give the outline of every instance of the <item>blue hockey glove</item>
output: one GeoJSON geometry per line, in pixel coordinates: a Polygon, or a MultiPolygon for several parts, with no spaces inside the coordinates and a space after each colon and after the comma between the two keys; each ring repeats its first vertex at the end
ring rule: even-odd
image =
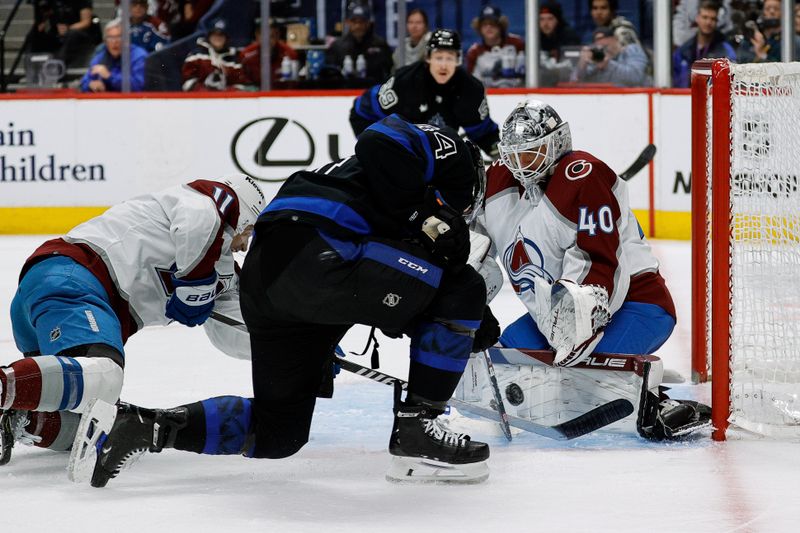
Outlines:
{"type": "Polygon", "coordinates": [[[202,324],[208,319],[213,309],[216,294],[217,276],[215,271],[210,277],[197,280],[182,280],[172,275],[172,280],[174,291],[166,305],[165,316],[191,327],[202,324]]]}

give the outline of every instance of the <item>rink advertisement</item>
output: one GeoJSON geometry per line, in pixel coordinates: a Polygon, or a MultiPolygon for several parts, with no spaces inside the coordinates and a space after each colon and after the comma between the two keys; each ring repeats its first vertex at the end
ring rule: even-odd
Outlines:
{"type": "MultiPolygon", "coordinates": [[[[199,98],[99,98],[3,99],[0,131],[0,233],[60,233],[109,206],[130,197],[200,178],[213,178],[232,173],[247,173],[261,182],[267,196],[273,196],[283,181],[295,171],[319,166],[352,153],[355,140],[348,121],[353,95],[326,96],[199,98]]],[[[633,161],[652,135],[658,147],[652,193],[648,168],[628,182],[632,204],[647,234],[676,238],[673,212],[689,212],[689,96],[643,92],[611,92],[595,94],[540,94],[570,122],[574,147],[591,151],[620,173],[633,161]],[[663,228],[648,229],[652,219],[663,228]]],[[[499,124],[523,95],[519,94],[496,94],[488,96],[491,115],[499,124]]]]}

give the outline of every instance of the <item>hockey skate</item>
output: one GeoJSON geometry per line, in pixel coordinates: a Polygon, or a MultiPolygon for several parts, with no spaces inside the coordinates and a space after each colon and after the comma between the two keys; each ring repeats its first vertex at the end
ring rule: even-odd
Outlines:
{"type": "Polygon", "coordinates": [[[26,432],[25,428],[29,421],[28,411],[9,409],[10,410],[0,411],[0,466],[7,464],[11,460],[12,450],[16,441],[20,441],[26,444],[31,445],[37,442],[41,441],[41,437],[34,436],[26,432]]]}
{"type": "Polygon", "coordinates": [[[410,404],[400,401],[400,387],[395,387],[394,423],[389,444],[389,451],[392,456],[392,464],[386,475],[387,480],[397,482],[428,482],[474,484],[485,481],[490,474],[486,461],[490,454],[488,444],[471,440],[469,436],[451,431],[436,418],[442,412],[427,406],[410,404]]]}
{"type": "Polygon", "coordinates": [[[71,454],[69,467],[70,479],[78,483],[90,481],[93,487],[104,487],[124,469],[128,468],[147,452],[157,453],[166,447],[172,447],[176,430],[185,425],[185,411],[181,409],[160,410],[148,409],[121,402],[115,407],[101,400],[95,400],[83,415],[71,454]]]}
{"type": "Polygon", "coordinates": [[[662,390],[660,399],[650,392],[640,413],[637,428],[641,436],[647,439],[656,441],[681,439],[704,429],[711,427],[711,407],[695,401],[669,399],[662,390]]]}

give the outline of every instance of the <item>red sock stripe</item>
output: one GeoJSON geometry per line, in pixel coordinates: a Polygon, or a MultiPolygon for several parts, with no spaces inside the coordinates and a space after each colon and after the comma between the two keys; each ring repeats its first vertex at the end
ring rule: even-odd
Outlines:
{"type": "Polygon", "coordinates": [[[19,409],[32,410],[36,409],[40,403],[42,388],[42,378],[40,369],[34,359],[28,358],[14,362],[9,366],[14,369],[15,396],[11,408],[19,409]]]}
{"type": "Polygon", "coordinates": [[[49,448],[58,436],[61,426],[61,412],[30,412],[31,418],[25,430],[33,435],[37,435],[42,438],[41,442],[34,444],[38,447],[49,448]]]}

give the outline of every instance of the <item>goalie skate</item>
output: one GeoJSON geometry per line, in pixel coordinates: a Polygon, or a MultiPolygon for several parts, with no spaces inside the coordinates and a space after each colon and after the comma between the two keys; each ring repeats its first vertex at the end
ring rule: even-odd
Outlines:
{"type": "Polygon", "coordinates": [[[430,459],[420,458],[395,456],[389,469],[386,474],[386,479],[391,482],[404,483],[431,483],[454,484],[478,484],[488,479],[489,471],[487,463],[483,461],[477,463],[461,464],[452,464],[430,459]]]}
{"type": "Polygon", "coordinates": [[[68,464],[68,478],[72,481],[78,483],[87,483],[91,478],[98,458],[98,454],[114,424],[117,413],[117,406],[96,398],[88,405],[87,409],[82,415],[72,447],[68,464]]]}

